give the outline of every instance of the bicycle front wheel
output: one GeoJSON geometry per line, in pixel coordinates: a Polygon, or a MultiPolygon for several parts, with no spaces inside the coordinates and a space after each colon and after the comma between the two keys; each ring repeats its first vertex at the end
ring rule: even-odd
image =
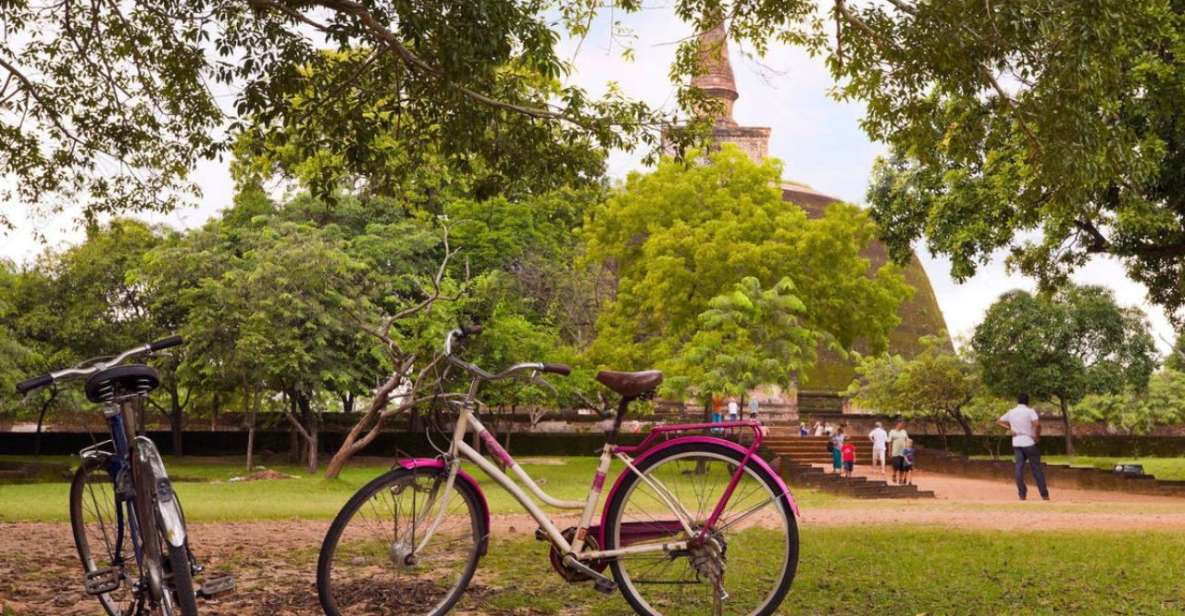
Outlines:
{"type": "MultiPolygon", "coordinates": [[[[798,560],[798,529],[787,495],[781,492],[778,480],[752,460],[743,469],[740,480],[716,524],[708,530],[705,541],[695,541],[684,550],[637,551],[617,557],[610,565],[623,595],[637,613],[648,616],[703,615],[767,616],[775,612],[787,593],[794,578],[798,560]]],[[[704,528],[743,459],[743,453],[717,443],[688,443],[675,445],[638,463],[638,474],[628,471],[611,500],[605,518],[605,550],[666,544],[690,540],[675,510],[689,518],[694,537],[704,528]]]]}
{"type": "Polygon", "coordinates": [[[434,468],[394,469],[370,482],[352,497],[335,519],[323,543],[318,563],[317,582],[321,605],[327,615],[444,615],[458,602],[476,570],[487,529],[474,488],[457,478],[451,491],[446,492],[448,471],[434,468]]]}
{"type": "Polygon", "coordinates": [[[70,491],[70,519],[75,543],[85,574],[96,575],[106,571],[117,583],[115,588],[95,595],[109,616],[119,616],[131,610],[135,602],[132,585],[141,578],[136,563],[129,522],[126,518],[129,508],[122,502],[117,502],[113,479],[100,461],[85,458],[74,475],[70,491]]]}

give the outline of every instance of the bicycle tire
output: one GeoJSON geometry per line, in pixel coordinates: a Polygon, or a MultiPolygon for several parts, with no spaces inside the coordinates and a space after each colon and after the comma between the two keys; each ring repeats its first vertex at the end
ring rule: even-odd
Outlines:
{"type": "Polygon", "coordinates": [[[166,543],[171,574],[171,582],[173,597],[180,612],[181,616],[198,616],[198,611],[193,583],[192,572],[189,550],[186,545],[173,546],[166,543]]]}
{"type": "MultiPolygon", "coordinates": [[[[320,605],[327,616],[343,616],[337,604],[333,587],[333,568],[334,556],[343,533],[360,508],[382,490],[410,477],[420,476],[441,479],[447,475],[446,469],[420,467],[412,469],[396,468],[379,476],[358,490],[340,511],[331,525],[322,544],[317,567],[317,588],[320,605]]],[[[445,599],[429,612],[426,616],[442,616],[450,611],[462,597],[473,577],[482,554],[480,548],[489,531],[486,521],[479,513],[479,495],[468,483],[458,479],[454,483],[454,489],[464,500],[469,516],[474,545],[464,570],[452,588],[447,590],[445,599]]]]}
{"type": "MultiPolygon", "coordinates": [[[[106,470],[98,467],[85,460],[74,473],[71,484],[69,500],[70,518],[74,542],[85,574],[100,568],[95,559],[87,534],[85,515],[85,501],[90,477],[97,471],[102,474],[102,483],[107,486],[113,486],[112,480],[106,470]]],[[[122,601],[107,592],[96,596],[108,616],[120,616],[126,611],[118,606],[122,601]]],[[[91,490],[92,507],[100,507],[100,500],[106,500],[96,497],[91,490]]],[[[115,507],[114,489],[110,495],[111,505],[115,507]]],[[[128,608],[131,609],[133,599],[128,596],[128,608]]],[[[134,558],[131,564],[134,566],[134,558]]]]}
{"type": "MultiPolygon", "coordinates": [[[[786,552],[782,572],[766,597],[748,616],[769,616],[775,613],[789,591],[796,574],[799,552],[799,540],[796,520],[787,495],[780,493],[780,484],[765,468],[751,460],[744,468],[749,475],[760,482],[769,492],[785,525],[786,533],[786,552]]],[[[639,473],[645,474],[666,462],[694,454],[699,454],[738,465],[743,461],[743,453],[725,445],[713,443],[685,443],[673,446],[644,459],[636,465],[639,473]]],[[[621,533],[622,515],[628,501],[640,479],[638,474],[628,471],[608,505],[602,524],[606,526],[604,550],[616,549],[621,533]]],[[[620,557],[610,561],[610,566],[620,591],[635,612],[643,616],[662,616],[662,612],[651,606],[632,583],[620,557]]],[[[696,613],[697,608],[689,601],[681,607],[696,613]]]]}

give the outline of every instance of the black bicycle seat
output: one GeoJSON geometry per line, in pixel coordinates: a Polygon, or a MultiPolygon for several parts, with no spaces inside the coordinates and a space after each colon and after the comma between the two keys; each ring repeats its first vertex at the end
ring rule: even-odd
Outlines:
{"type": "Polygon", "coordinates": [[[136,393],[144,393],[154,390],[159,384],[159,375],[156,369],[142,364],[126,364],[108,368],[96,373],[87,379],[84,387],[88,400],[98,403],[107,401],[119,396],[136,393]]]}

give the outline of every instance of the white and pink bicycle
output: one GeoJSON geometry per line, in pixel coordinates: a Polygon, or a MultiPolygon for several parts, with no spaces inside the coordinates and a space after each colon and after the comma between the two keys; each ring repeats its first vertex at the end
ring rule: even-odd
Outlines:
{"type": "Polygon", "coordinates": [[[481,331],[477,327],[452,330],[445,339],[445,357],[473,377],[446,450],[439,458],[406,459],[359,490],[338,513],[322,543],[316,580],[322,608],[330,616],[362,614],[447,614],[461,599],[488,547],[491,528],[490,509],[478,484],[460,465],[466,459],[504,488],[538,524],[537,539],[550,542],[551,565],[567,583],[590,582],[604,594],[619,589],[631,607],[642,615],[772,615],[784,599],[795,576],[798,559],[797,507],[787,486],[756,452],[763,439],[759,423],[752,421],[657,426],[635,447],[615,444],[629,402],[650,397],[663,379],[661,372],[600,372],[596,380],[622,397],[586,499],[574,502],[551,497],[500,445],[476,417],[476,396],[482,383],[519,376],[539,381],[542,373],[568,375],[567,365],[522,362],[495,375],[453,355],[454,341],[481,331]],[[613,459],[625,466],[606,497],[598,524],[592,523],[613,459]],[[563,529],[542,507],[581,512],[577,526],[563,529]],[[490,460],[465,441],[472,428],[498,463],[490,460]],[[733,439],[707,435],[722,430],[733,439]]]}

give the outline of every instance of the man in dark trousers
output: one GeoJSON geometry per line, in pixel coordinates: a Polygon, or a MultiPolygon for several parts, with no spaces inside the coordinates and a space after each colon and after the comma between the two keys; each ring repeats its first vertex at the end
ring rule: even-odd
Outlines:
{"type": "Polygon", "coordinates": [[[1026,500],[1027,488],[1024,477],[1024,469],[1026,462],[1029,464],[1040,494],[1043,500],[1049,500],[1049,495],[1040,461],[1040,453],[1037,444],[1040,437],[1040,428],[1039,417],[1036,411],[1028,406],[1029,400],[1028,394],[1023,393],[1018,396],[1018,405],[1000,417],[997,424],[1009,430],[1012,437],[1012,443],[1014,451],[1015,478],[1020,500],[1026,500]]]}

